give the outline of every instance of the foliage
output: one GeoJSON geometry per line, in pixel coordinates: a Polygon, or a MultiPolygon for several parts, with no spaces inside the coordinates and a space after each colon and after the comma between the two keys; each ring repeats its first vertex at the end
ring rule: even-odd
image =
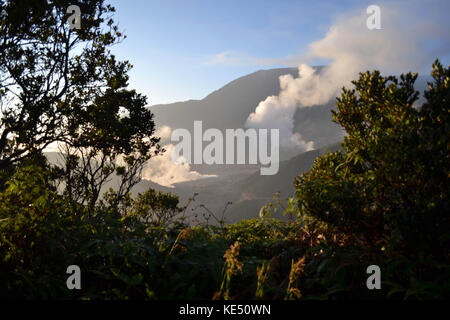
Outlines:
{"type": "MultiPolygon", "coordinates": [[[[432,71],[433,81],[424,95],[426,101],[420,108],[415,106],[418,96],[413,84],[418,75],[409,73],[400,77],[382,77],[378,71],[360,74],[360,80],[352,82],[356,88],[349,90],[344,88],[341,96],[337,100],[337,111],[333,112],[334,121],[342,125],[348,134],[342,145],[343,151],[328,154],[317,158],[310,172],[306,173],[296,179],[297,198],[302,212],[314,216],[343,232],[354,235],[369,259],[381,265],[395,264],[409,271],[400,276],[399,271],[388,267],[389,272],[383,276],[389,286],[408,288],[416,293],[416,297],[435,297],[440,295],[439,290],[447,290],[436,284],[436,278],[450,279],[447,266],[449,257],[449,194],[450,162],[449,145],[450,129],[449,124],[450,68],[445,68],[436,60],[432,71]]],[[[404,297],[411,296],[406,292],[404,297]]]]}
{"type": "Polygon", "coordinates": [[[0,18],[0,293],[0,298],[53,299],[257,299],[441,299],[450,297],[449,230],[449,118],[450,70],[436,61],[432,70],[433,81],[424,95],[425,101],[421,107],[417,105],[418,92],[414,90],[415,74],[384,77],[377,71],[362,73],[352,89],[343,89],[332,118],[348,132],[340,151],[318,157],[311,170],[295,179],[296,198],[280,199],[278,194],[260,212],[260,218],[227,225],[224,217],[228,201],[220,217],[201,205],[191,209],[193,217],[203,216],[206,223],[188,224],[186,213],[195,196],[181,207],[177,195],[149,190],[132,198],[131,188],[139,181],[143,167],[150,157],[162,152],[154,133],[153,115],[145,106],[147,98],[127,88],[129,63],[117,61],[107,48],[123,38],[109,15],[115,10],[101,0],[80,1],[83,28],[68,29],[65,10],[71,3],[65,0],[12,1],[0,1],[0,8],[8,13],[0,18]],[[54,142],[62,142],[64,163],[60,167],[50,165],[42,153],[45,147],[54,142]],[[366,267],[373,264],[380,265],[382,272],[382,290],[368,290],[366,286],[366,267]],[[69,290],[66,286],[68,265],[79,265],[82,272],[82,290],[69,290]],[[101,195],[102,187],[114,174],[121,178],[118,188],[101,195]],[[282,210],[288,219],[284,221],[271,218],[275,210],[282,210]],[[209,224],[211,217],[218,224],[209,224]]]}
{"type": "Polygon", "coordinates": [[[63,162],[61,178],[65,194],[74,202],[88,203],[92,209],[100,195],[101,188],[112,174],[116,174],[122,179],[118,189],[119,199],[125,196],[140,179],[140,173],[146,161],[153,155],[163,151],[158,143],[159,139],[152,136],[155,130],[152,113],[146,106],[146,97],[127,87],[131,65],[128,61],[118,61],[108,48],[124,39],[111,15],[116,10],[102,0],[71,1],[65,0],[29,0],[23,1],[9,0],[0,2],[0,11],[5,12],[0,19],[0,169],[5,169],[21,160],[40,152],[51,144],[59,143],[62,149],[63,162]],[[78,29],[69,27],[66,9],[73,4],[80,6],[82,27],[78,29]]]}

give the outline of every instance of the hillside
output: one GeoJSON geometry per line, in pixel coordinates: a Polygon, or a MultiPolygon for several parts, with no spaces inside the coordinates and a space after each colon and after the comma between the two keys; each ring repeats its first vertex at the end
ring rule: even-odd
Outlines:
{"type": "MultiPolygon", "coordinates": [[[[197,192],[196,205],[203,204],[216,213],[220,213],[228,201],[234,202],[227,210],[228,222],[240,221],[244,218],[257,216],[261,206],[268,203],[277,191],[283,199],[293,195],[294,190],[292,182],[296,176],[305,171],[309,170],[315,158],[329,150],[333,151],[339,149],[339,143],[343,138],[343,132],[339,126],[331,121],[331,109],[334,109],[334,100],[324,105],[307,108],[298,108],[295,114],[295,131],[300,133],[308,141],[314,141],[316,150],[298,154],[294,154],[281,151],[279,173],[272,176],[260,176],[258,165],[191,165],[191,169],[204,174],[216,175],[216,177],[174,184],[174,188],[163,186],[148,180],[143,180],[132,189],[133,194],[143,193],[150,188],[179,195],[181,204],[185,204],[193,194],[197,192]]],[[[210,94],[202,100],[194,100],[150,107],[155,116],[155,121],[158,126],[168,125],[173,128],[190,128],[194,120],[202,120],[204,129],[210,127],[222,129],[243,127],[248,115],[253,112],[257,104],[268,96],[278,94],[280,89],[278,77],[285,74],[298,75],[297,68],[278,68],[280,69],[261,70],[237,79],[210,94]]],[[[429,77],[420,76],[416,82],[419,92],[423,91],[429,77]]],[[[117,186],[118,181],[113,178],[104,187],[102,192],[117,186]]],[[[51,162],[56,163],[57,153],[49,153],[51,162]]],[[[322,67],[315,67],[320,71],[322,67]]]]}
{"type": "MultiPolygon", "coordinates": [[[[154,105],[150,107],[155,116],[155,122],[159,127],[167,125],[173,129],[182,128],[192,130],[194,121],[200,119],[203,123],[203,130],[210,128],[217,128],[223,130],[227,128],[243,128],[248,117],[254,111],[258,104],[269,96],[280,94],[279,76],[289,74],[296,78],[298,74],[298,68],[276,68],[278,69],[260,70],[232,81],[200,100],[192,100],[160,105],[154,105]]],[[[330,110],[335,110],[335,101],[333,100],[323,105],[297,109],[294,115],[294,132],[301,134],[304,140],[314,142],[315,149],[321,148],[342,141],[344,134],[340,126],[332,121],[330,110]]],[[[236,173],[236,166],[215,166],[193,165],[191,169],[208,174],[226,174],[230,172],[236,173]]],[[[302,151],[287,150],[282,148],[280,152],[280,160],[288,160],[302,151]]],[[[422,93],[430,76],[419,76],[416,82],[416,89],[422,93]]],[[[315,69],[319,72],[325,67],[318,65],[315,69]]]]}
{"type": "MultiPolygon", "coordinates": [[[[298,74],[298,68],[276,68],[278,69],[261,70],[239,78],[231,82],[210,94],[202,100],[192,100],[162,105],[155,105],[150,107],[155,116],[155,121],[158,126],[169,125],[172,129],[179,128],[185,128],[192,131],[194,120],[201,120],[204,128],[217,128],[221,130],[229,128],[244,128],[247,119],[261,101],[272,95],[278,95],[280,91],[279,76],[289,74],[296,78],[298,74]]],[[[309,141],[314,141],[316,149],[342,140],[343,133],[339,126],[331,122],[331,115],[330,111],[335,103],[332,102],[326,105],[300,109],[295,113],[294,131],[299,133],[309,141]]],[[[280,153],[280,159],[285,161],[303,150],[297,152],[281,148],[280,153]]],[[[211,167],[197,165],[192,168],[202,173],[211,173],[211,167]]],[[[319,72],[324,67],[315,67],[319,72]]],[[[233,170],[233,166],[226,169],[233,170]]]]}

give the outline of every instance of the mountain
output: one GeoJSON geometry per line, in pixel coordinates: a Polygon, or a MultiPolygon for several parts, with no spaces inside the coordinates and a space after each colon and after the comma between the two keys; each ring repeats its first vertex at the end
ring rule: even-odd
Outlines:
{"type": "Polygon", "coordinates": [[[155,121],[160,125],[168,125],[173,128],[190,128],[194,120],[202,120],[205,128],[243,128],[246,120],[250,113],[254,111],[259,102],[271,95],[277,95],[280,90],[278,78],[282,75],[289,74],[297,78],[298,74],[298,68],[277,68],[279,69],[261,70],[232,81],[226,85],[210,94],[201,100],[192,100],[168,104],[151,106],[151,110],[155,115],[155,121]]]}
{"type": "MultiPolygon", "coordinates": [[[[278,174],[270,176],[261,176],[258,165],[192,165],[191,169],[204,174],[212,174],[217,176],[208,178],[174,184],[174,189],[144,179],[132,189],[133,194],[141,193],[150,188],[166,192],[172,192],[179,195],[181,204],[185,204],[194,193],[198,193],[191,209],[203,204],[219,216],[229,200],[234,203],[227,208],[226,214],[227,222],[234,222],[245,218],[256,217],[261,207],[271,201],[274,194],[280,191],[280,198],[286,198],[294,195],[293,181],[296,176],[310,169],[317,156],[340,148],[340,143],[343,139],[343,131],[338,125],[332,122],[330,110],[334,109],[334,100],[324,105],[307,108],[298,108],[294,116],[294,131],[300,133],[306,141],[314,141],[316,150],[293,155],[285,153],[281,158],[278,174]]],[[[298,68],[280,68],[279,69],[261,70],[235,80],[210,94],[202,100],[192,100],[164,105],[155,105],[150,107],[155,116],[155,123],[159,126],[169,125],[172,129],[181,128],[191,129],[195,120],[203,120],[203,131],[207,128],[243,128],[246,120],[260,102],[270,95],[276,95],[280,92],[279,76],[287,74],[298,77],[298,68]]],[[[417,81],[416,89],[422,93],[429,77],[420,76],[417,81]]],[[[113,178],[105,187],[103,191],[118,184],[117,178],[113,178]]],[[[57,160],[57,153],[52,153],[47,155],[54,164],[57,160]]],[[[315,67],[319,72],[324,67],[315,67]]]]}
{"type": "MultiPolygon", "coordinates": [[[[162,105],[155,105],[150,107],[155,116],[155,122],[160,126],[167,125],[173,129],[180,128],[185,128],[191,131],[195,120],[202,120],[204,131],[208,128],[226,129],[245,128],[245,123],[249,115],[253,112],[260,102],[272,95],[278,95],[280,91],[279,76],[289,74],[296,78],[298,74],[298,68],[276,68],[278,69],[261,70],[237,79],[210,94],[201,100],[192,100],[162,105]]],[[[331,103],[326,105],[300,109],[295,113],[294,131],[299,133],[308,141],[314,141],[315,147],[319,148],[342,140],[343,132],[339,126],[331,122],[331,115],[330,111],[335,103],[331,103]]],[[[295,151],[281,148],[279,157],[284,160],[296,155],[295,151]]],[[[213,167],[198,165],[192,168],[202,173],[209,173],[213,167]]],[[[318,65],[315,69],[319,72],[324,68],[318,65]]]]}
{"type": "MultiPolygon", "coordinates": [[[[344,133],[340,126],[331,121],[331,111],[335,108],[334,99],[326,104],[309,108],[298,108],[294,116],[294,132],[299,132],[306,141],[314,141],[315,150],[299,154],[294,154],[280,151],[280,166],[278,174],[271,176],[260,176],[258,166],[242,165],[192,165],[191,169],[204,174],[216,174],[217,178],[211,178],[174,184],[173,192],[179,194],[181,200],[185,201],[195,193],[199,193],[196,203],[205,205],[214,212],[220,213],[229,200],[234,204],[228,207],[226,216],[229,222],[237,221],[243,218],[257,216],[261,206],[271,201],[275,192],[279,192],[282,199],[294,195],[293,181],[295,177],[305,171],[309,170],[315,158],[329,150],[334,151],[340,148],[340,143],[343,139],[344,133]]],[[[155,122],[159,125],[169,125],[172,129],[179,128],[184,128],[192,130],[194,120],[203,120],[203,131],[207,128],[243,128],[246,120],[259,103],[271,95],[278,95],[280,91],[279,76],[288,74],[298,78],[298,68],[279,68],[277,69],[261,70],[237,79],[210,94],[203,99],[162,105],[155,105],[150,108],[155,113],[155,122]]],[[[419,76],[416,83],[416,89],[422,94],[430,77],[426,76],[419,76]]],[[[313,67],[319,72],[325,67],[313,67]]]]}
{"type": "MultiPolygon", "coordinates": [[[[274,193],[279,192],[281,198],[285,198],[293,196],[295,192],[293,184],[295,177],[309,170],[317,156],[324,154],[328,151],[335,151],[340,149],[340,144],[339,143],[300,154],[288,160],[280,162],[278,174],[270,176],[264,176],[260,175],[259,170],[249,170],[243,174],[242,172],[232,175],[223,175],[215,178],[211,178],[193,181],[188,181],[175,184],[174,188],[169,190],[179,195],[181,203],[184,204],[194,193],[198,194],[192,207],[198,207],[201,203],[217,215],[220,215],[227,202],[233,202],[228,207],[225,216],[227,222],[235,222],[246,218],[257,217],[260,209],[264,205],[272,201],[274,193]]],[[[133,192],[142,192],[150,187],[167,192],[167,188],[163,187],[161,188],[148,181],[144,180],[133,189],[133,192]]],[[[283,218],[279,213],[277,218],[283,218]]]]}
{"type": "MultiPolygon", "coordinates": [[[[226,221],[230,223],[244,219],[258,216],[260,208],[271,201],[275,192],[280,192],[281,198],[286,198],[294,195],[293,179],[300,174],[310,169],[316,157],[329,151],[334,151],[340,148],[339,144],[303,153],[291,159],[280,162],[278,174],[270,176],[260,176],[259,169],[249,168],[246,172],[242,167],[238,174],[230,174],[212,178],[184,182],[176,184],[174,188],[169,188],[144,179],[132,189],[133,196],[144,192],[150,188],[160,191],[176,193],[180,198],[180,204],[184,205],[193,194],[197,192],[196,200],[190,208],[198,208],[201,203],[217,215],[220,215],[227,202],[233,202],[228,207],[225,215],[226,221]]],[[[119,180],[114,176],[102,187],[102,193],[107,191],[110,187],[114,188],[118,186],[119,180]]],[[[50,152],[45,154],[52,164],[61,164],[59,154],[55,152],[50,152]]],[[[284,218],[278,213],[277,217],[284,218]]]]}
{"type": "MultiPolygon", "coordinates": [[[[255,109],[261,101],[272,95],[278,95],[280,91],[279,76],[289,74],[296,78],[298,74],[298,68],[278,68],[274,69],[261,70],[234,80],[200,100],[192,100],[167,104],[154,105],[149,108],[155,115],[155,121],[158,126],[169,125],[172,129],[181,128],[192,130],[194,120],[203,120],[203,128],[217,128],[222,130],[228,128],[243,128],[248,117],[255,109]]],[[[314,141],[315,148],[320,148],[341,141],[343,137],[343,132],[340,126],[332,122],[330,110],[334,109],[335,102],[333,98],[328,104],[306,108],[298,108],[294,116],[294,132],[299,132],[306,141],[314,141]]],[[[431,78],[427,76],[419,76],[416,83],[417,88],[421,93],[426,87],[426,81],[431,78]]],[[[324,66],[315,66],[316,71],[320,73],[324,66]]],[[[288,154],[284,159],[290,158],[294,154],[288,154]]]]}

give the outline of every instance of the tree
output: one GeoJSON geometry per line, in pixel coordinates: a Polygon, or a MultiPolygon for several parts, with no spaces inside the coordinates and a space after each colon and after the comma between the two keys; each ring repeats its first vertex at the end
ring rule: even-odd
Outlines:
{"type": "Polygon", "coordinates": [[[167,226],[175,221],[176,216],[182,212],[184,208],[179,207],[179,200],[178,196],[171,193],[167,193],[156,191],[153,189],[149,189],[142,194],[140,194],[132,201],[131,206],[128,212],[128,215],[138,217],[147,224],[151,224],[167,226]]]}
{"type": "Polygon", "coordinates": [[[99,95],[81,111],[73,121],[78,129],[76,133],[67,138],[60,148],[62,157],[65,163],[63,180],[65,184],[65,193],[71,200],[88,204],[92,209],[98,199],[103,185],[114,174],[119,175],[118,200],[122,199],[140,179],[141,172],[146,162],[152,156],[164,151],[158,143],[160,138],[152,137],[154,130],[153,114],[146,107],[146,98],[132,90],[125,90],[127,77],[126,71],[122,69],[117,75],[124,78],[122,83],[107,89],[99,95]]]}
{"type": "Polygon", "coordinates": [[[384,77],[377,71],[360,74],[359,80],[353,82],[355,88],[350,90],[344,88],[336,104],[337,111],[333,112],[333,120],[343,126],[347,134],[342,145],[343,150],[317,158],[310,172],[297,177],[295,184],[299,206],[304,213],[314,216],[343,232],[358,235],[367,247],[379,252],[383,250],[399,250],[409,257],[430,256],[441,261],[448,259],[449,231],[450,158],[449,150],[450,142],[449,106],[450,88],[450,69],[435,61],[432,71],[433,81],[424,95],[426,101],[420,108],[415,104],[419,94],[413,89],[417,74],[409,73],[398,78],[392,76],[384,77]]]}
{"type": "Polygon", "coordinates": [[[154,129],[153,114],[145,107],[146,97],[128,88],[128,72],[132,66],[126,61],[118,61],[108,48],[124,39],[111,17],[115,9],[101,0],[70,1],[66,0],[28,0],[22,1],[10,0],[1,2],[0,10],[7,13],[1,16],[0,35],[0,169],[4,169],[43,150],[52,143],[59,143],[64,150],[64,172],[65,191],[72,199],[93,204],[97,200],[102,185],[114,171],[121,176],[120,194],[126,194],[137,181],[144,164],[152,155],[160,152],[159,139],[152,136],[154,129]],[[78,5],[81,12],[81,29],[72,28],[67,21],[69,15],[65,12],[70,5],[78,5]],[[123,165],[116,164],[122,158],[123,165]]]}

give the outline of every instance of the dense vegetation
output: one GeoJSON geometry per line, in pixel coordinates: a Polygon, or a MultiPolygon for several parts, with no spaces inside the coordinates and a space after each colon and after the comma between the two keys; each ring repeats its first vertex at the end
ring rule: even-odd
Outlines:
{"type": "Polygon", "coordinates": [[[65,8],[71,4],[67,1],[43,1],[29,0],[16,7],[15,1],[1,1],[1,8],[9,14],[1,17],[0,66],[1,131],[0,148],[0,298],[80,299],[332,299],[345,298],[368,299],[429,299],[450,297],[449,152],[449,130],[450,69],[436,61],[432,70],[433,80],[424,94],[425,102],[419,107],[414,85],[417,75],[409,73],[399,78],[381,76],[378,71],[362,73],[352,89],[343,89],[332,118],[348,132],[341,150],[318,157],[311,170],[295,179],[296,197],[284,202],[275,197],[273,203],[261,208],[260,218],[227,225],[219,216],[215,224],[208,223],[211,217],[196,225],[186,225],[185,216],[200,213],[192,210],[195,195],[186,206],[180,205],[177,196],[150,190],[133,198],[129,191],[137,182],[145,161],[162,150],[154,133],[153,116],[145,107],[145,97],[127,88],[129,63],[117,61],[107,48],[122,37],[112,21],[105,18],[114,9],[100,1],[82,1],[83,28],[70,30],[65,23],[65,8]],[[59,141],[64,151],[63,166],[50,165],[43,154],[44,147],[59,141]],[[67,290],[66,267],[77,264],[82,269],[82,290],[67,290]],[[366,267],[373,264],[379,265],[382,271],[382,290],[368,290],[366,267]],[[114,174],[121,178],[120,187],[101,196],[100,188],[114,174]],[[274,210],[283,210],[287,218],[282,221],[270,218],[274,210]],[[124,108],[128,116],[120,115],[124,108]]]}

